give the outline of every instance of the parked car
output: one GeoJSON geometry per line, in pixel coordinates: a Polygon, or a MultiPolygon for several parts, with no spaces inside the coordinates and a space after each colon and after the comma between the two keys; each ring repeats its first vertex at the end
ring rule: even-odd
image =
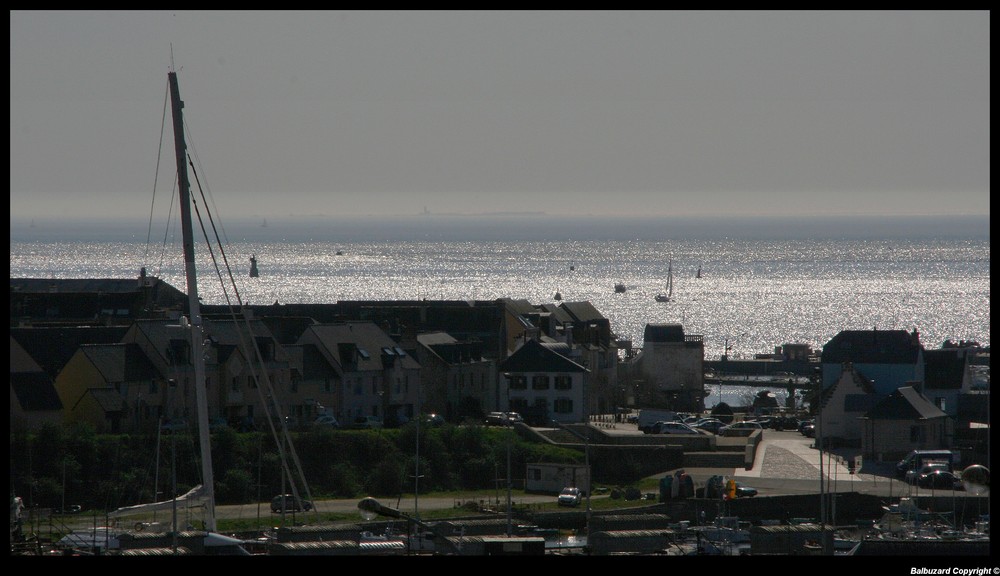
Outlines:
{"type": "Polygon", "coordinates": [[[713,419],[704,419],[698,423],[694,426],[695,428],[709,432],[713,434],[718,434],[720,428],[725,425],[721,420],[713,419]]]}
{"type": "Polygon", "coordinates": [[[943,462],[948,464],[953,467],[959,459],[957,452],[949,450],[937,449],[929,450],[914,450],[896,464],[896,472],[899,478],[905,478],[905,473],[911,470],[918,469],[926,464],[943,462]]]}
{"type": "Polygon", "coordinates": [[[953,473],[943,469],[938,469],[922,475],[917,479],[917,485],[922,488],[952,490],[964,490],[964,483],[953,473]]]}
{"type": "Polygon", "coordinates": [[[519,422],[517,423],[524,422],[523,417],[517,412],[506,412],[505,414],[508,421],[512,423],[519,422]]]}
{"type": "Polygon", "coordinates": [[[508,424],[508,418],[504,412],[489,412],[486,416],[484,423],[488,426],[504,426],[508,424]]]}
{"type": "Polygon", "coordinates": [[[510,425],[516,422],[524,422],[523,418],[518,412],[489,412],[485,419],[485,424],[495,426],[505,426],[510,425]]]}
{"type": "Polygon", "coordinates": [[[176,418],[174,419],[169,419],[163,422],[161,426],[161,430],[165,432],[183,431],[187,429],[188,425],[185,419],[181,418],[176,418]]]}
{"type": "Polygon", "coordinates": [[[815,419],[806,419],[798,421],[797,430],[804,435],[806,434],[803,431],[805,427],[810,426],[815,426],[815,419]]]}
{"type": "Polygon", "coordinates": [[[753,497],[757,495],[758,491],[757,489],[743,484],[739,482],[736,483],[735,493],[737,498],[748,497],[753,497]]]}
{"type": "Polygon", "coordinates": [[[917,484],[919,479],[926,475],[939,471],[951,472],[950,467],[947,463],[939,462],[929,462],[916,470],[908,470],[905,472],[904,479],[907,483],[912,485],[917,484]]]}
{"type": "Polygon", "coordinates": [[[352,428],[359,429],[379,429],[383,428],[383,423],[380,417],[374,416],[357,416],[352,424],[352,428]]]}
{"type": "Polygon", "coordinates": [[[576,487],[565,487],[560,493],[557,499],[559,506],[577,507],[581,502],[583,497],[582,491],[576,487]]]}
{"type": "Polygon", "coordinates": [[[221,430],[228,427],[228,423],[226,419],[221,417],[212,417],[209,422],[209,427],[211,431],[216,431],[221,430]]]}
{"type": "Polygon", "coordinates": [[[320,414],[313,422],[313,426],[326,426],[334,428],[338,428],[339,424],[338,420],[332,415],[328,414],[320,414]]]}
{"type": "Polygon", "coordinates": [[[796,418],[788,416],[779,416],[774,418],[772,426],[776,431],[793,430],[797,429],[799,422],[796,418]]]}
{"type": "Polygon", "coordinates": [[[423,421],[433,426],[439,426],[444,425],[445,421],[444,417],[439,414],[433,413],[423,415],[423,421]]]}
{"type": "Polygon", "coordinates": [[[799,430],[802,435],[810,438],[814,438],[816,434],[815,425],[813,422],[808,422],[800,426],[799,430]]]}
{"type": "Polygon", "coordinates": [[[718,435],[723,436],[747,436],[757,430],[763,430],[762,426],[758,423],[749,421],[741,421],[719,428],[718,435]]]}
{"type": "Polygon", "coordinates": [[[695,435],[700,435],[700,432],[688,425],[681,422],[672,422],[660,421],[653,425],[653,434],[695,435]]]}
{"type": "Polygon", "coordinates": [[[291,494],[284,494],[273,497],[271,504],[271,511],[274,513],[279,513],[283,511],[288,512],[309,511],[314,507],[311,501],[303,499],[297,499],[291,494]]]}

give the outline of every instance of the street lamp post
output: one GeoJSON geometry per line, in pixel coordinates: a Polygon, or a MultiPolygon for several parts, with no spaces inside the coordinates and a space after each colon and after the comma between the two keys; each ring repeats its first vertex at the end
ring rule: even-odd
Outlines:
{"type": "Polygon", "coordinates": [[[823,460],[824,456],[823,451],[822,418],[822,377],[819,366],[815,370],[816,395],[815,399],[816,403],[816,442],[819,452],[819,477],[820,499],[820,517],[821,539],[822,551],[824,555],[828,555],[829,553],[826,535],[826,500],[825,487],[826,485],[823,460]]]}
{"type": "MultiPolygon", "coordinates": [[[[512,503],[511,492],[512,488],[511,461],[511,432],[513,428],[513,422],[509,417],[505,415],[505,426],[509,427],[506,433],[506,457],[507,495],[507,510],[506,521],[507,519],[506,532],[508,538],[512,535],[512,503]]],[[[510,375],[505,373],[507,400],[507,412],[511,412],[510,391],[511,380],[510,375]]]]}
{"type": "Polygon", "coordinates": [[[420,422],[421,418],[420,407],[420,386],[418,381],[417,386],[416,404],[415,449],[414,491],[414,517],[419,520],[419,510],[418,506],[419,490],[419,456],[420,434],[420,422]]]}

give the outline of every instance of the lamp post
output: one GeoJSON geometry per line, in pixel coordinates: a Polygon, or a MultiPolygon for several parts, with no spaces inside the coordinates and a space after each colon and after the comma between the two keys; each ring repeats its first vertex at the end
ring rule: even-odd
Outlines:
{"type": "Polygon", "coordinates": [[[823,460],[824,456],[823,451],[822,418],[822,378],[821,369],[817,366],[814,371],[814,379],[816,386],[816,442],[819,453],[820,520],[822,553],[827,556],[829,553],[826,535],[826,510],[825,477],[823,460]]]}
{"type": "MultiPolygon", "coordinates": [[[[507,484],[506,533],[507,537],[511,537],[512,533],[512,526],[511,471],[511,432],[513,427],[513,423],[510,418],[505,415],[505,426],[509,427],[506,433],[506,468],[507,484]]],[[[509,373],[505,373],[505,378],[507,385],[507,411],[511,412],[510,399],[510,384],[511,382],[509,373]]]]}
{"type": "Polygon", "coordinates": [[[420,423],[421,419],[420,406],[420,387],[419,380],[417,384],[416,405],[416,419],[415,434],[416,438],[415,443],[415,458],[414,481],[414,517],[419,520],[419,510],[418,506],[419,490],[419,456],[420,434],[420,423]]]}

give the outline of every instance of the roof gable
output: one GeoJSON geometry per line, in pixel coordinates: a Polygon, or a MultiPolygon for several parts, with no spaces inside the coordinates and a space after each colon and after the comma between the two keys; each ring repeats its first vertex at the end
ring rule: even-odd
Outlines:
{"type": "Polygon", "coordinates": [[[590,372],[587,368],[573,361],[536,340],[529,340],[500,364],[500,369],[505,372],[590,372]]]}
{"type": "Polygon", "coordinates": [[[86,356],[95,367],[104,377],[106,381],[111,383],[124,382],[132,382],[150,380],[157,376],[157,371],[145,354],[137,344],[130,343],[128,344],[104,344],[84,345],[80,347],[80,352],[86,356]]]}

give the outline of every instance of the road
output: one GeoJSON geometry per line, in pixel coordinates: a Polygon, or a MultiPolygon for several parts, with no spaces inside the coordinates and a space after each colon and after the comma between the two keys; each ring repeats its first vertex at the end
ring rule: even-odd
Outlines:
{"type": "MultiPolygon", "coordinates": [[[[794,431],[765,430],[752,468],[684,468],[698,486],[703,486],[710,476],[719,475],[730,477],[758,489],[760,496],[799,494],[818,494],[820,490],[820,453],[814,446],[814,440],[794,431]]],[[[911,486],[893,477],[893,463],[864,463],[858,473],[851,475],[846,462],[853,454],[844,451],[824,452],[823,471],[828,492],[856,492],[890,497],[930,495],[932,491],[911,486]]],[[[409,495],[399,499],[382,499],[382,504],[412,515],[415,511],[454,508],[459,499],[452,497],[435,497],[421,496],[417,502],[409,495]]],[[[318,512],[356,513],[359,499],[323,500],[316,502],[318,512]]],[[[256,518],[258,513],[257,503],[239,506],[221,506],[217,508],[217,518],[256,518]]],[[[555,498],[551,495],[529,495],[515,495],[514,504],[552,503],[555,498]]],[[[608,433],[616,435],[642,434],[633,425],[618,423],[608,433]]],[[[268,503],[258,506],[261,519],[271,516],[268,503]]],[[[505,505],[505,495],[500,492],[501,507],[505,505]]],[[[667,470],[657,476],[672,474],[675,470],[667,470]]],[[[486,500],[487,506],[498,497],[493,496],[486,500]]],[[[965,492],[954,492],[956,496],[964,496],[965,492]]]]}

